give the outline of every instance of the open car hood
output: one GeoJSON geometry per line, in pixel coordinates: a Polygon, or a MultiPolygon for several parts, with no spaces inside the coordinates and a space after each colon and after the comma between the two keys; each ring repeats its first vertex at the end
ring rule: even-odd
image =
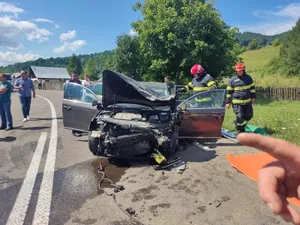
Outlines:
{"type": "Polygon", "coordinates": [[[103,93],[102,103],[105,108],[110,105],[121,103],[125,103],[138,104],[149,106],[154,108],[161,106],[170,106],[171,108],[175,108],[175,96],[163,97],[131,78],[120,73],[108,70],[104,70],[102,79],[103,83],[102,89],[103,93]]]}

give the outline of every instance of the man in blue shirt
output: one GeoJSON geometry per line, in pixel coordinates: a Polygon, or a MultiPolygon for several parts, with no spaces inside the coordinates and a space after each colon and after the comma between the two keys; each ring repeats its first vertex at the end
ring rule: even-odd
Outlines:
{"type": "Polygon", "coordinates": [[[2,123],[0,129],[4,129],[7,131],[12,129],[13,127],[13,122],[11,112],[11,97],[12,87],[11,83],[6,80],[6,76],[4,73],[0,73],[0,112],[2,123]]]}
{"type": "Polygon", "coordinates": [[[23,117],[24,117],[23,121],[25,122],[30,119],[29,116],[30,109],[32,96],[33,96],[34,99],[35,97],[35,88],[33,82],[30,78],[27,77],[27,72],[23,70],[21,72],[21,78],[17,79],[15,84],[15,88],[18,90],[21,104],[22,108],[23,117]],[[31,90],[33,93],[33,95],[32,95],[31,94],[31,90]]]}

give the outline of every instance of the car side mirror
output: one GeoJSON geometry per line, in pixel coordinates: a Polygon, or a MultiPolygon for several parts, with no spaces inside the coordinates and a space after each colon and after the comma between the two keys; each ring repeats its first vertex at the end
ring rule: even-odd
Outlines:
{"type": "Polygon", "coordinates": [[[97,106],[98,102],[97,100],[93,100],[92,102],[92,106],[97,106]]]}

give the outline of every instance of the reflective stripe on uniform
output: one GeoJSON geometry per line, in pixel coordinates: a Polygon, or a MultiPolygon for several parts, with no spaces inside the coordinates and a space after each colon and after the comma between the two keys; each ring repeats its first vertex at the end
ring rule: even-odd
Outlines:
{"type": "Polygon", "coordinates": [[[253,82],[251,85],[242,86],[234,87],[235,92],[237,90],[245,90],[250,89],[255,86],[253,82]]]}
{"type": "Polygon", "coordinates": [[[215,84],[215,82],[213,81],[209,81],[211,82],[208,82],[207,86],[209,86],[209,87],[215,84]]]}
{"type": "Polygon", "coordinates": [[[243,123],[237,123],[237,126],[242,126],[246,125],[248,121],[245,120],[243,123]]]}
{"type": "Polygon", "coordinates": [[[227,94],[226,96],[227,98],[231,98],[232,95],[231,94],[227,94]]]}
{"type": "Polygon", "coordinates": [[[228,86],[227,85],[227,90],[230,91],[234,90],[232,87],[228,86]]]}
{"type": "Polygon", "coordinates": [[[196,100],[195,98],[196,102],[200,103],[201,102],[207,102],[212,101],[212,98],[210,97],[205,97],[207,98],[202,98],[200,99],[196,98],[196,100]]]}
{"type": "Polygon", "coordinates": [[[251,89],[250,92],[251,93],[256,93],[256,90],[255,89],[251,89]]]}
{"type": "Polygon", "coordinates": [[[209,87],[194,87],[193,90],[195,92],[205,91],[209,89],[209,87]]]}
{"type": "Polygon", "coordinates": [[[232,104],[243,104],[251,102],[251,99],[243,100],[233,99],[232,102],[232,104]]]}

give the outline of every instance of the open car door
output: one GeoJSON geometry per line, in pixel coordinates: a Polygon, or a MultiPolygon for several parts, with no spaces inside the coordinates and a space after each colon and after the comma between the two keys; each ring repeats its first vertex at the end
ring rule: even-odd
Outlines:
{"type": "Polygon", "coordinates": [[[207,91],[195,95],[181,102],[177,107],[185,108],[185,114],[180,127],[179,134],[179,139],[217,139],[221,138],[221,130],[224,119],[225,113],[225,99],[226,89],[217,89],[211,92],[207,91]],[[202,106],[196,102],[196,99],[206,98],[208,93],[210,93],[212,98],[212,106],[202,106]]]}
{"type": "Polygon", "coordinates": [[[91,121],[98,111],[96,107],[92,105],[93,101],[101,102],[100,100],[92,91],[85,87],[75,83],[66,83],[64,87],[64,97],[62,105],[63,115],[63,120],[64,128],[79,131],[87,132],[91,121]]]}

